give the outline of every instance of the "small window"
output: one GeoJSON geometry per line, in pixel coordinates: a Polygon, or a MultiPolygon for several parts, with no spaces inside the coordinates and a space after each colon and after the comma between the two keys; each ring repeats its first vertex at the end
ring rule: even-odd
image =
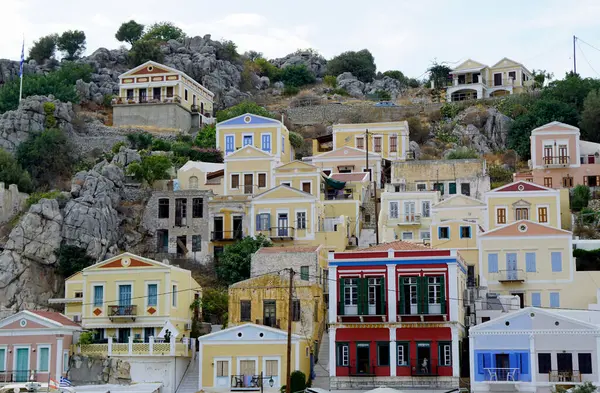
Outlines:
{"type": "Polygon", "coordinates": [[[438,345],[438,355],[439,365],[442,366],[451,366],[452,364],[452,354],[451,343],[449,342],[439,342],[438,345]]]}
{"type": "Polygon", "coordinates": [[[283,181],[279,184],[282,185],[284,185],[290,187],[291,187],[291,182],[287,181],[283,181]]]}
{"type": "Polygon", "coordinates": [[[531,306],[536,307],[541,307],[541,294],[538,292],[531,294],[531,306]]]}
{"type": "Polygon", "coordinates": [[[203,216],[203,198],[193,198],[192,202],[194,203],[192,205],[193,209],[193,218],[202,218],[203,216]]]}
{"type": "Polygon", "coordinates": [[[455,182],[450,182],[449,185],[449,194],[453,195],[457,193],[457,186],[455,182]]]}
{"type": "Polygon", "coordinates": [[[177,307],[177,298],[178,296],[177,285],[173,285],[172,288],[172,307],[177,307]]]}
{"type": "Polygon", "coordinates": [[[583,374],[591,374],[593,373],[592,368],[592,358],[591,353],[578,353],[579,369],[580,373],[583,374]]]}
{"type": "Polygon", "coordinates": [[[548,221],[547,207],[539,207],[538,210],[538,221],[541,223],[547,223],[548,221]]]}
{"type": "Polygon", "coordinates": [[[569,177],[563,177],[562,182],[562,186],[565,188],[572,188],[573,186],[573,178],[568,176],[569,177]]]}
{"type": "Polygon", "coordinates": [[[488,254],[488,273],[498,273],[498,254],[496,253],[492,253],[488,254]]]}
{"type": "Polygon", "coordinates": [[[297,212],[297,218],[296,229],[306,229],[306,212],[297,212]]]}
{"type": "Polygon", "coordinates": [[[470,196],[470,183],[461,183],[461,194],[466,196],[470,196]]]}
{"type": "Polygon", "coordinates": [[[398,139],[397,135],[391,135],[389,138],[390,148],[390,152],[397,152],[397,143],[398,139]]]}
{"type": "Polygon", "coordinates": [[[430,232],[428,231],[421,231],[420,234],[420,239],[423,240],[430,240],[430,232]]]}
{"type": "Polygon", "coordinates": [[[539,374],[549,374],[551,370],[551,354],[549,353],[538,353],[538,368],[539,374]]]}
{"type": "Polygon", "coordinates": [[[413,240],[413,233],[411,232],[402,232],[402,240],[413,240]]]}
{"type": "Polygon", "coordinates": [[[460,238],[471,238],[471,227],[469,226],[461,226],[460,229],[460,238]]]}
{"type": "Polygon", "coordinates": [[[422,217],[428,218],[429,216],[430,218],[430,210],[431,202],[429,201],[422,201],[422,217]]]}
{"type": "Polygon", "coordinates": [[[300,274],[301,280],[309,281],[309,266],[301,266],[300,270],[300,274]]]}
{"type": "Polygon", "coordinates": [[[303,182],[302,185],[302,191],[307,193],[310,194],[311,194],[311,182],[303,182]]]}
{"type": "Polygon", "coordinates": [[[504,208],[498,208],[496,211],[496,216],[497,214],[496,220],[497,218],[497,224],[506,224],[506,209],[504,208]]]}
{"type": "Polygon", "coordinates": [[[516,208],[515,211],[515,217],[517,221],[524,220],[528,220],[529,218],[529,209],[527,208],[516,208]]]}
{"type": "Polygon", "coordinates": [[[543,184],[545,187],[552,188],[552,177],[544,177],[543,184]]]}
{"type": "Polygon", "coordinates": [[[300,314],[301,316],[300,307],[300,300],[297,299],[293,299],[292,302],[292,321],[296,321],[294,322],[300,321],[300,314]]]}
{"type": "Polygon", "coordinates": [[[427,184],[425,183],[417,183],[416,187],[417,189],[417,191],[426,191],[427,189],[427,184]]]}
{"type": "Polygon", "coordinates": [[[249,300],[241,300],[240,303],[240,321],[244,322],[245,321],[251,321],[251,301],[249,300]]]}
{"type": "Polygon", "coordinates": [[[202,247],[201,246],[202,242],[201,241],[201,235],[192,235],[192,252],[198,252],[202,251],[202,247]]]}
{"type": "Polygon", "coordinates": [[[189,179],[189,189],[198,189],[199,187],[199,180],[197,176],[191,176],[189,179]]]}
{"type": "Polygon", "coordinates": [[[148,284],[147,287],[147,306],[152,306],[156,307],[157,306],[158,294],[158,285],[156,284],[148,284]]]}
{"type": "Polygon", "coordinates": [[[282,153],[285,153],[285,138],[283,135],[281,138],[281,146],[282,144],[281,149],[282,153]]]}
{"type": "Polygon", "coordinates": [[[185,89],[184,94],[184,100],[187,101],[188,101],[188,91],[189,90],[185,89]]]}
{"type": "Polygon", "coordinates": [[[232,174],[231,177],[231,189],[238,189],[239,187],[239,174],[232,174]]]}
{"type": "Polygon", "coordinates": [[[83,292],[75,292],[74,295],[75,298],[83,298],[83,292]]]}
{"type": "Polygon", "coordinates": [[[217,361],[216,364],[216,376],[217,378],[222,377],[229,377],[229,362],[227,361],[217,361]]]}
{"type": "Polygon", "coordinates": [[[95,287],[94,285],[94,293],[93,306],[96,307],[102,307],[104,302],[103,301],[104,287],[100,285],[96,285],[95,287]]]}
{"type": "Polygon", "coordinates": [[[225,138],[225,147],[226,155],[232,153],[234,150],[234,146],[235,142],[234,135],[226,135],[225,138]]]}
{"type": "Polygon", "coordinates": [[[172,98],[174,94],[174,88],[171,86],[166,88],[166,92],[167,98],[172,98]]]}
{"type": "Polygon", "coordinates": [[[169,218],[169,199],[165,198],[161,198],[158,202],[159,207],[158,212],[158,218],[169,218]]]}
{"type": "Polygon", "coordinates": [[[359,149],[363,149],[365,148],[364,141],[364,137],[357,137],[356,140],[356,147],[359,149]]]}
{"type": "Polygon", "coordinates": [[[389,203],[389,218],[392,219],[397,219],[399,216],[399,204],[397,201],[393,201],[389,203]]]}
{"type": "Polygon", "coordinates": [[[380,137],[374,137],[373,140],[374,148],[374,152],[381,152],[382,150],[382,138],[380,137]]]}
{"type": "Polygon", "coordinates": [[[378,366],[388,366],[390,365],[389,348],[390,343],[386,341],[387,342],[377,342],[377,362],[378,366]]]}
{"type": "Polygon", "coordinates": [[[336,354],[337,366],[341,367],[348,366],[349,366],[349,343],[342,343],[338,342],[337,344],[336,342],[336,354]]]}
{"type": "Polygon", "coordinates": [[[552,272],[562,272],[562,252],[551,252],[551,264],[552,272]]]}
{"type": "Polygon", "coordinates": [[[328,177],[330,176],[332,171],[330,170],[324,170],[322,171],[324,175],[328,177]]]}
{"type": "Polygon", "coordinates": [[[398,342],[397,345],[397,365],[400,366],[409,366],[409,343],[407,342],[398,342]]]}
{"type": "Polygon", "coordinates": [[[266,174],[264,173],[259,173],[258,176],[258,187],[261,188],[265,188],[266,186],[266,174]]]}
{"type": "Polygon", "coordinates": [[[438,238],[441,240],[450,238],[450,228],[448,227],[439,227],[438,230],[438,238]]]}
{"type": "MultiPolygon", "coordinates": [[[[67,350],[66,349],[63,353],[63,373],[67,373],[69,370],[69,351],[67,350]]],[[[2,370],[0,367],[0,371],[2,370]]]]}
{"type": "Polygon", "coordinates": [[[550,295],[550,307],[553,308],[559,308],[560,306],[560,294],[557,292],[551,292],[550,295]]]}
{"type": "Polygon", "coordinates": [[[513,81],[516,81],[516,71],[509,71],[508,74],[509,78],[512,78],[513,81]]]}
{"type": "Polygon", "coordinates": [[[366,223],[370,223],[371,221],[371,215],[369,214],[365,214],[364,216],[364,220],[366,223]]]}
{"type": "Polygon", "coordinates": [[[244,135],[243,138],[243,146],[252,145],[253,145],[253,135],[244,135]]]}

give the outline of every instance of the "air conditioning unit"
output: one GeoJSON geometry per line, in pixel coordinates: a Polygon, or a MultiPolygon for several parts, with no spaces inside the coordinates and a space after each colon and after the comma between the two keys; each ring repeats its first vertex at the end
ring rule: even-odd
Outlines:
{"type": "Polygon", "coordinates": [[[471,303],[471,291],[470,291],[467,289],[464,290],[463,299],[463,306],[465,306],[465,307],[471,303]]]}
{"type": "Polygon", "coordinates": [[[186,323],[184,329],[184,330],[189,331],[193,330],[192,329],[192,324],[190,323],[186,323]]]}
{"type": "Polygon", "coordinates": [[[80,315],[74,315],[73,318],[73,322],[77,323],[81,323],[82,319],[80,315]]]}

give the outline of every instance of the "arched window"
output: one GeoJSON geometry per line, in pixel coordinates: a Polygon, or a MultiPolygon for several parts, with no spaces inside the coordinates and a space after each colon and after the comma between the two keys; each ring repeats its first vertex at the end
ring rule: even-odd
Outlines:
{"type": "Polygon", "coordinates": [[[192,189],[198,189],[198,177],[194,176],[191,176],[189,179],[189,188],[192,189]]]}

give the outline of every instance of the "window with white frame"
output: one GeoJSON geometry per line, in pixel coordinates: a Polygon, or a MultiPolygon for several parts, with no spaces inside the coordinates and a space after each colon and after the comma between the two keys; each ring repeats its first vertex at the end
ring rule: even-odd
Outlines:
{"type": "Polygon", "coordinates": [[[94,285],[94,291],[93,306],[96,307],[102,307],[103,305],[103,301],[104,287],[101,285],[94,285]]]}
{"type": "Polygon", "coordinates": [[[340,366],[348,366],[349,364],[349,343],[337,343],[337,365],[340,366]]]}
{"type": "Polygon", "coordinates": [[[451,343],[447,342],[439,342],[438,345],[439,354],[438,352],[439,365],[442,366],[451,366],[452,364],[452,358],[451,343]]]}
{"type": "Polygon", "coordinates": [[[390,218],[395,219],[397,219],[399,216],[399,202],[395,201],[391,201],[389,204],[389,214],[390,218]]]}
{"type": "Polygon", "coordinates": [[[441,283],[441,276],[433,276],[428,278],[428,300],[429,304],[441,304],[441,290],[442,292],[441,283]]]}
{"type": "Polygon", "coordinates": [[[398,342],[397,345],[397,365],[400,366],[408,366],[409,364],[409,343],[407,342],[398,342]]]}
{"type": "Polygon", "coordinates": [[[417,183],[416,186],[417,191],[426,191],[427,187],[427,184],[425,183],[417,183]]]}
{"type": "Polygon", "coordinates": [[[70,351],[66,350],[64,351],[63,352],[63,373],[67,373],[69,370],[69,352],[70,351]]]}
{"type": "Polygon", "coordinates": [[[262,146],[261,146],[263,151],[270,152],[271,150],[271,135],[269,134],[263,134],[261,138],[262,140],[262,146]]]}
{"type": "Polygon", "coordinates": [[[50,361],[50,347],[48,346],[38,346],[37,371],[40,372],[47,372],[49,371],[50,361]]]}
{"type": "Polygon", "coordinates": [[[226,135],[225,138],[225,150],[226,154],[229,154],[233,152],[235,148],[234,145],[234,135],[226,135]]]}
{"type": "Polygon", "coordinates": [[[430,210],[431,202],[429,201],[422,201],[422,217],[430,217],[430,210]]]}
{"type": "Polygon", "coordinates": [[[243,138],[243,145],[244,147],[248,145],[253,145],[253,135],[244,135],[243,138]]]}
{"type": "Polygon", "coordinates": [[[296,228],[299,229],[306,229],[306,212],[297,212],[296,215],[297,215],[297,219],[296,228]]]}
{"type": "Polygon", "coordinates": [[[428,231],[420,231],[420,239],[423,240],[430,240],[430,232],[428,231]]]}
{"type": "Polygon", "coordinates": [[[347,278],[345,279],[344,294],[344,305],[357,305],[358,297],[358,279],[347,278]]]}
{"type": "Polygon", "coordinates": [[[402,232],[402,240],[413,240],[413,233],[411,232],[402,232]]]}

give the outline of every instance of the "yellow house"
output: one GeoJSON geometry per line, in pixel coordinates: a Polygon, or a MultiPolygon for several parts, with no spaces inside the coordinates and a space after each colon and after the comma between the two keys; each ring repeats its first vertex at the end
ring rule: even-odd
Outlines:
{"type": "MultiPolygon", "coordinates": [[[[399,121],[397,122],[365,123],[361,124],[337,124],[333,125],[333,150],[348,147],[369,151],[379,155],[383,158],[389,160],[404,160],[408,159],[410,155],[409,146],[409,129],[407,121],[399,121]]],[[[313,146],[313,154],[318,154],[318,142],[314,139],[313,146]]]]}
{"type": "Polygon", "coordinates": [[[218,163],[209,163],[197,161],[189,161],[177,171],[178,190],[210,190],[217,195],[223,195],[223,188],[224,164],[218,163]]]}
{"type": "Polygon", "coordinates": [[[79,322],[84,329],[93,330],[98,341],[112,337],[114,342],[128,343],[131,336],[136,341],[149,342],[150,337],[165,335],[163,329],[168,326],[173,337],[190,337],[192,314],[190,307],[196,297],[201,295],[200,285],[191,277],[191,271],[128,253],[124,253],[88,267],[68,278],[65,283],[65,299],[51,299],[50,303],[65,303],[65,315],[79,322]]]}
{"type": "Polygon", "coordinates": [[[459,101],[470,99],[477,99],[522,93],[525,89],[533,84],[533,75],[526,67],[519,63],[505,57],[491,67],[470,59],[466,60],[450,72],[452,83],[447,89],[446,93],[448,102],[459,101]]]}
{"type": "Polygon", "coordinates": [[[428,242],[431,240],[430,229],[432,218],[432,207],[440,201],[440,193],[437,191],[416,191],[396,192],[396,188],[392,186],[387,186],[386,191],[381,194],[381,209],[379,212],[379,229],[381,241],[385,243],[400,240],[412,242],[428,242]]]}
{"type": "Polygon", "coordinates": [[[276,157],[251,145],[247,145],[242,148],[237,150],[226,156],[224,160],[225,164],[223,192],[224,195],[257,195],[274,187],[274,170],[277,164],[276,157]]]}
{"type": "Polygon", "coordinates": [[[487,207],[485,203],[477,199],[463,195],[454,195],[432,206],[432,214],[434,222],[439,222],[449,220],[460,220],[473,221],[481,225],[486,221],[487,207]]]}
{"type": "Polygon", "coordinates": [[[277,120],[265,117],[247,113],[225,121],[218,123],[216,127],[216,148],[223,151],[225,157],[246,146],[252,146],[274,157],[276,162],[281,163],[286,163],[291,161],[295,155],[289,140],[289,132],[283,123],[277,120]]]}
{"type": "Polygon", "coordinates": [[[464,261],[467,267],[467,280],[470,286],[474,287],[478,273],[479,251],[477,247],[477,240],[483,229],[476,222],[457,219],[458,220],[447,220],[439,222],[434,222],[431,226],[431,247],[435,249],[445,249],[456,250],[460,255],[464,261]]]}
{"type": "Polygon", "coordinates": [[[133,101],[140,103],[157,101],[176,102],[191,111],[193,106],[197,107],[196,111],[208,117],[212,117],[214,94],[183,72],[153,61],[148,61],[120,75],[119,76],[119,98],[124,101],[133,101]]]}
{"type": "Polygon", "coordinates": [[[372,181],[381,184],[382,176],[382,160],[380,154],[369,152],[367,164],[367,151],[350,147],[344,147],[319,154],[312,157],[305,158],[304,160],[319,168],[326,177],[336,173],[345,173],[362,172],[371,173],[372,181]]]}
{"type": "Polygon", "coordinates": [[[330,175],[329,178],[337,182],[343,183],[343,188],[337,189],[331,186],[325,180],[325,192],[322,196],[325,213],[327,217],[337,217],[344,216],[348,218],[348,223],[349,237],[358,239],[365,219],[365,212],[364,205],[370,198],[368,173],[362,172],[356,172],[352,173],[335,173],[330,175]]]}
{"type": "MultiPolygon", "coordinates": [[[[198,390],[208,392],[227,392],[235,390],[261,390],[261,375],[263,391],[275,393],[280,391],[281,386],[286,384],[285,377],[287,369],[287,332],[282,330],[262,325],[247,323],[199,337],[199,383],[198,390]]],[[[311,367],[311,349],[310,342],[300,335],[293,334],[291,338],[291,371],[300,370],[309,378],[311,367]]]]}
{"type": "Polygon", "coordinates": [[[316,166],[300,161],[292,161],[292,162],[278,166],[274,172],[274,180],[273,187],[281,185],[285,185],[305,192],[314,195],[317,199],[321,199],[322,189],[322,175],[320,171],[316,166]]]}
{"type": "Polygon", "coordinates": [[[517,181],[492,190],[486,193],[484,198],[487,206],[487,218],[484,227],[490,230],[522,220],[529,220],[557,228],[562,228],[560,192],[561,191],[524,181],[517,181]]]}
{"type": "Polygon", "coordinates": [[[218,195],[209,199],[208,204],[209,217],[210,243],[211,251],[215,261],[223,251],[225,246],[233,243],[249,235],[251,221],[249,215],[249,209],[251,196],[243,195],[230,196],[218,195]]]}

